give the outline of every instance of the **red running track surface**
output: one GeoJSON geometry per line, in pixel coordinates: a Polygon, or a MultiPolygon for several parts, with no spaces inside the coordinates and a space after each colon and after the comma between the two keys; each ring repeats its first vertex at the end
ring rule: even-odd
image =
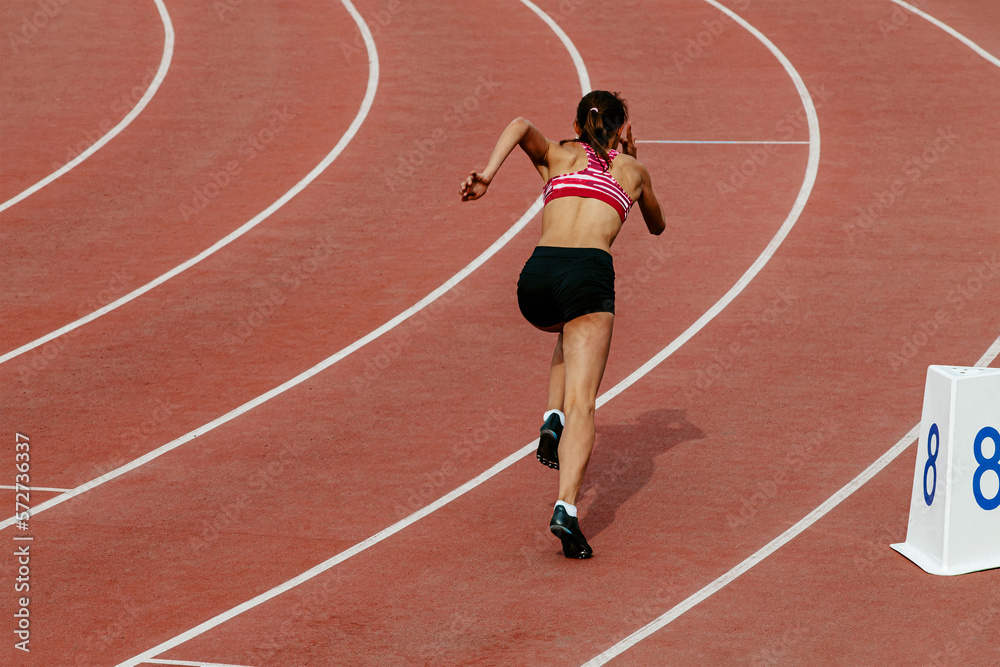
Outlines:
{"type": "MultiPolygon", "coordinates": [[[[579,511],[596,558],[568,562],[545,527],[555,492],[555,474],[527,457],[439,511],[294,589],[160,655],[163,659],[243,665],[414,664],[581,664],[641,627],[737,564],[817,506],[896,442],[918,420],[924,369],[930,363],[972,364],[998,335],[997,267],[981,290],[957,300],[978,267],[996,265],[998,69],[917,16],[884,35],[896,4],[842,2],[731,5],[782,50],[810,87],[823,139],[816,187],[791,235],[741,295],[677,353],[597,412],[597,445],[579,511]],[[946,143],[899,200],[868,221],[858,216],[942,135],[946,143]],[[941,310],[947,321],[911,356],[904,343],[941,310]]],[[[381,74],[374,107],[352,144],[320,178],[262,225],[191,270],[67,337],[0,366],[7,430],[32,436],[32,484],[69,489],[201,426],[312,366],[404,310],[466,265],[523,214],[542,187],[526,160],[515,154],[482,202],[458,203],[457,182],[485,159],[499,130],[515,115],[529,116],[549,137],[566,137],[579,90],[572,60],[549,28],[520,3],[360,3],[357,8],[375,26],[381,74]]],[[[324,372],[159,459],[33,517],[31,655],[2,647],[10,664],[116,664],[150,649],[336,555],[455,488],[536,438],[553,338],[524,324],[516,310],[513,283],[539,232],[538,219],[443,299],[324,372]]],[[[197,253],[274,201],[330,151],[358,110],[369,73],[354,23],[338,2],[291,10],[276,3],[245,3],[225,14],[168,4],[178,34],[176,61],[157,96],[129,129],[76,170],[2,215],[4,233],[19,249],[3,291],[5,350],[66,324],[117,270],[136,276],[121,294],[197,253]],[[178,208],[284,100],[295,100],[295,119],[206,209],[185,221],[178,208]]],[[[904,538],[914,454],[908,451],[848,501],[742,578],[617,658],[621,664],[832,663],[993,664],[996,652],[986,628],[995,617],[996,571],[945,579],[930,577],[887,547],[904,538]]],[[[803,182],[809,145],[781,144],[744,180],[733,174],[757,153],[749,144],[642,144],[639,149],[670,212],[668,233],[650,238],[633,214],[614,249],[620,295],[614,345],[603,387],[611,388],[683,332],[739,279],[784,222],[803,182]]],[[[675,59],[720,13],[704,1],[670,1],[654,8],[630,2],[596,20],[592,3],[539,3],[577,44],[594,86],[625,91],[640,139],[808,141],[798,95],[787,73],[757,39],[731,22],[690,60],[675,59]]],[[[997,54],[996,15],[986,2],[922,3],[921,7],[997,54]]],[[[62,147],[69,114],[22,159],[62,147]]],[[[158,42],[137,47],[125,79],[158,55],[158,42]]],[[[46,71],[40,60],[10,60],[22,82],[46,71]]],[[[162,39],[151,7],[141,7],[149,40],[162,39]]],[[[12,582],[16,564],[0,560],[0,578],[12,582]]]]}

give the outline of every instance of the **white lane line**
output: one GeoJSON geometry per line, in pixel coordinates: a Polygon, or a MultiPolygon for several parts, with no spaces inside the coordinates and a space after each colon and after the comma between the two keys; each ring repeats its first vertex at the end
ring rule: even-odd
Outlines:
{"type": "Polygon", "coordinates": [[[149,87],[136,105],[121,121],[91,146],[71,161],[51,174],[0,205],[0,212],[13,206],[65,174],[87,159],[125,129],[145,108],[157,91],[165,77],[170,66],[174,49],[175,35],[170,16],[162,0],[154,0],[164,29],[164,46],[159,67],[149,87]]]}
{"type": "MultiPolygon", "coordinates": [[[[31,508],[30,517],[40,513],[135,469],[219,427],[309,379],[391,330],[442,296],[484,263],[507,243],[541,211],[543,204],[540,196],[517,222],[486,250],[446,282],[412,306],[367,335],[295,377],[208,423],[118,468],[51,499],[31,508]]],[[[0,522],[0,530],[15,524],[16,516],[0,522]]]]}
{"type": "Polygon", "coordinates": [[[902,0],[889,0],[897,5],[917,15],[938,27],[960,41],[986,60],[996,66],[1000,68],[1000,59],[991,54],[967,37],[943,22],[902,0]]]}
{"type": "Polygon", "coordinates": [[[987,367],[1000,353],[1000,337],[998,337],[975,365],[977,367],[987,367]]]}
{"type": "MultiPolygon", "coordinates": [[[[605,663],[672,622],[677,618],[724,587],[772,554],[811,526],[859,489],[902,453],[912,443],[918,438],[920,426],[919,421],[885,453],[861,473],[806,516],[762,548],[733,568],[677,605],[661,616],[593,659],[585,663],[584,667],[596,667],[605,663]]],[[[980,367],[988,366],[1000,352],[1000,337],[998,337],[987,351],[974,365],[980,367]]]]}
{"type": "Polygon", "coordinates": [[[807,116],[809,135],[809,151],[805,176],[798,195],[787,218],[761,254],[728,292],[681,335],[636,371],[598,399],[598,407],[623,391],[662,362],[694,336],[738,296],[749,283],[764,267],[790,232],[804,209],[811,193],[818,173],[820,154],[820,138],[818,118],[815,107],[804,81],[787,57],[765,36],[736,13],[713,0],[704,0],[730,16],[764,45],[780,63],[794,83],[807,116]]]}
{"type": "Polygon", "coordinates": [[[586,66],[576,46],[562,28],[545,12],[529,0],[518,0],[539,17],[558,37],[570,56],[577,72],[582,93],[584,95],[592,90],[591,84],[586,66]]]}
{"type": "MultiPolygon", "coordinates": [[[[366,118],[373,103],[379,79],[379,64],[378,55],[373,41],[369,47],[369,75],[366,92],[361,107],[346,132],[334,147],[312,171],[263,211],[237,229],[197,255],[131,292],[95,311],[48,334],[0,356],[0,364],[19,356],[102,316],[139,297],[205,259],[248,232],[273,214],[308,186],[334,162],[357,133],[366,118]]],[[[355,11],[348,0],[341,0],[350,13],[355,11]]],[[[360,26],[365,23],[359,14],[355,20],[360,26]]]]}
{"type": "MultiPolygon", "coordinates": [[[[919,436],[919,421],[895,444],[884,454],[864,471],[804,518],[747,559],[652,622],[586,663],[584,667],[595,667],[603,664],[668,624],[687,611],[722,588],[781,547],[806,529],[852,494],[897,457],[919,436]]],[[[1000,61],[945,24],[900,0],[890,0],[895,3],[916,13],[960,40],[996,66],[1000,67],[1000,61]]],[[[1000,337],[999,336],[976,363],[976,367],[984,367],[993,362],[1000,353],[1000,337]]],[[[716,4],[713,0],[704,1],[716,4]]]]}
{"type": "MultiPolygon", "coordinates": [[[[197,626],[145,652],[122,663],[117,667],[134,667],[211,629],[287,591],[375,544],[448,503],[513,464],[537,446],[537,441],[508,457],[485,472],[444,497],[360,543],[288,581],[204,622],[197,626]]],[[[352,346],[355,350],[397,325],[436,299],[474,271],[507,243],[543,209],[543,201],[540,196],[514,225],[486,251],[443,285],[399,316],[352,346]]],[[[582,95],[590,91],[589,75],[577,49],[558,25],[546,14],[529,0],[518,0],[540,17],[558,36],[570,54],[579,79],[582,95]]],[[[13,523],[13,518],[0,523],[0,529],[13,523]]],[[[337,360],[331,357],[323,368],[337,360]]]]}
{"type": "Polygon", "coordinates": [[[636,140],[635,143],[658,144],[722,144],[743,145],[752,144],[777,145],[781,144],[796,145],[808,145],[810,141],[788,141],[766,140],[752,141],[754,140],[636,140]]]}
{"type": "MultiPolygon", "coordinates": [[[[301,374],[210,422],[120,467],[32,508],[31,515],[44,511],[136,468],[212,430],[286,391],[325,369],[381,335],[429,304],[467,275],[464,271],[470,271],[486,260],[483,255],[425,298],[384,325],[301,374]]],[[[370,70],[367,89],[361,108],[348,130],[330,154],[307,176],[280,199],[241,228],[199,255],[129,295],[46,337],[50,339],[100,315],[149,290],[216,251],[267,217],[309,184],[336,158],[359,129],[373,103],[379,76],[379,64],[377,50],[369,28],[350,0],[340,0],[358,26],[365,42],[368,53],[370,70]]],[[[518,222],[501,239],[503,243],[519,230],[518,222]]],[[[15,516],[0,522],[0,529],[7,528],[17,520],[15,516]]],[[[541,201],[540,197],[524,216],[533,215],[541,201]]],[[[21,348],[1,358],[0,362],[17,355],[25,348],[21,348]]],[[[485,254],[498,250],[496,242],[485,254]]],[[[529,221],[522,218],[524,226],[529,221]]]]}
{"type": "Polygon", "coordinates": [[[175,665],[189,667],[247,667],[249,666],[224,663],[219,663],[199,661],[190,661],[159,659],[150,659],[141,664],[150,664],[175,665]]]}
{"type": "Polygon", "coordinates": [[[7,490],[39,491],[50,492],[66,492],[70,489],[44,487],[39,487],[35,486],[29,487],[20,487],[5,485],[0,485],[0,489],[7,490]]]}
{"type": "MultiPolygon", "coordinates": [[[[543,207],[542,197],[538,197],[524,214],[500,237],[488,248],[465,267],[432,292],[412,306],[378,328],[314,366],[295,377],[208,423],[147,453],[128,463],[31,508],[29,515],[34,516],[135,469],[201,436],[255,408],[321,372],[381,336],[429,305],[451,289],[478,268],[503,247],[532,220],[543,207]]],[[[378,76],[377,52],[371,33],[361,16],[349,0],[341,0],[359,27],[369,51],[372,70],[366,104],[370,106],[378,76]]],[[[12,526],[17,520],[16,515],[0,522],[0,530],[12,526]]],[[[585,67],[582,72],[578,72],[582,86],[589,82],[585,67]]],[[[579,69],[584,67],[577,51],[573,62],[579,69]]],[[[519,0],[525,4],[534,7],[528,0],[519,0]]]]}
{"type": "MultiPolygon", "coordinates": [[[[796,222],[807,202],[818,172],[820,143],[818,119],[814,105],[804,82],[789,61],[761,34],[740,18],[735,18],[754,34],[775,54],[795,84],[807,115],[810,139],[810,148],[806,172],[798,197],[786,219],[764,251],[731,289],[685,332],[640,368],[597,399],[597,408],[605,404],[654,368],[705,326],[735,298],[768,262],[796,222]]],[[[121,664],[117,667],[134,667],[146,659],[160,654],[208,631],[292,589],[401,531],[487,481],[534,451],[539,443],[536,439],[474,478],[435,501],[390,526],[293,578],[230,609],[121,664]]],[[[542,12],[527,0],[518,0],[537,13],[542,12]]],[[[541,198],[534,204],[541,209],[541,198]]],[[[581,75],[581,86],[587,80],[581,75]]],[[[554,25],[550,17],[545,23],[554,25]]],[[[577,67],[584,67],[581,60],[577,67]]],[[[725,12],[735,15],[720,6],[725,12]]],[[[705,0],[714,4],[714,0],[705,0]]]]}

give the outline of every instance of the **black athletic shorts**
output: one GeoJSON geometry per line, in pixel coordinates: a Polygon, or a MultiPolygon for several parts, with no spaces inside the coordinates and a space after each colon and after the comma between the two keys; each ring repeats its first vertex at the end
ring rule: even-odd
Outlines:
{"type": "Polygon", "coordinates": [[[597,312],[615,312],[614,268],[612,256],[602,249],[590,248],[571,248],[538,246],[526,263],[520,275],[517,286],[518,303],[522,314],[530,323],[539,328],[548,328],[586,314],[597,312]]]}

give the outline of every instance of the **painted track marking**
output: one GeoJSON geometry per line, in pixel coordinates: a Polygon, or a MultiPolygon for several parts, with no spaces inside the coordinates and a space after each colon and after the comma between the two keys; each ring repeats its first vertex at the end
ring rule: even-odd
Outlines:
{"type": "MultiPolygon", "coordinates": [[[[458,273],[422,300],[368,335],[290,381],[260,397],[205,426],[150,453],[157,456],[201,434],[197,431],[210,430],[254,407],[274,396],[314,375],[398,325],[448,291],[484,263],[504,246],[543,209],[543,201],[540,195],[517,222],[489,248],[458,273]]],[[[289,590],[386,538],[465,492],[453,492],[441,499],[379,533],[288,581],[204,622],[185,632],[122,663],[118,667],[136,667],[165,652],[289,590]]],[[[590,91],[589,76],[581,56],[564,31],[546,14],[529,0],[518,0],[539,16],[557,34],[569,53],[576,69],[583,94],[590,91]]],[[[481,483],[523,457],[533,445],[529,445],[476,478],[481,483]]],[[[108,474],[115,477],[146,462],[143,457],[108,474]]],[[[46,509],[57,503],[64,496],[59,496],[32,509],[32,513],[46,509]]],[[[0,523],[0,529],[10,526],[16,519],[12,518],[0,523]]],[[[462,488],[470,489],[479,485],[468,482],[462,488]]],[[[104,482],[100,478],[82,486],[104,482]]],[[[77,495],[88,489],[83,489],[72,494],[77,495]]],[[[357,12],[351,5],[352,17],[357,12]]],[[[366,42],[372,37],[367,33],[366,42]]],[[[342,0],[347,5],[351,0],[342,0]]],[[[66,494],[65,500],[73,496],[66,494]]]]}
{"type": "MultiPolygon", "coordinates": [[[[171,18],[162,0],[154,0],[164,27],[164,47],[159,67],[151,83],[140,100],[121,121],[91,146],[67,164],[10,199],[0,204],[0,212],[15,205],[65,174],[87,159],[125,129],[145,108],[157,91],[165,78],[171,64],[174,48],[175,36],[171,18]]],[[[1,363],[7,359],[0,359],[1,363]]]]}
{"type": "MultiPolygon", "coordinates": [[[[650,623],[586,663],[583,667],[595,667],[602,665],[667,625],[686,612],[724,587],[772,554],[811,526],[859,489],[895,459],[917,439],[920,428],[919,422],[886,452],[861,473],[806,516],[752,555],[650,623]]],[[[998,337],[983,356],[976,362],[975,366],[988,366],[1000,352],[1000,337],[998,337]]]]}
{"type": "Polygon", "coordinates": [[[192,667],[248,667],[244,665],[229,664],[199,661],[167,660],[169,659],[150,659],[145,661],[143,664],[150,664],[173,665],[192,667]]]}
{"type": "Polygon", "coordinates": [[[913,6],[901,0],[890,0],[890,1],[924,19],[931,23],[955,38],[967,46],[980,56],[995,66],[1000,67],[1000,59],[991,54],[967,37],[943,22],[913,6]]]}
{"type": "Polygon", "coordinates": [[[740,144],[791,145],[809,145],[809,141],[801,141],[749,140],[636,140],[636,143],[659,144],[720,144],[733,145],[740,144]]]}
{"type": "MultiPolygon", "coordinates": [[[[292,388],[326,369],[394,328],[442,296],[478,268],[503,247],[541,211],[543,203],[540,195],[519,219],[487,249],[447,281],[415,304],[378,328],[309,369],[278,386],[206,424],[147,453],[128,463],[30,509],[31,516],[53,507],[135,469],[192,440],[213,430],[292,388]]],[[[375,80],[378,75],[377,53],[371,33],[361,16],[349,0],[341,0],[359,26],[370,55],[374,60],[373,69],[375,80]]],[[[575,47],[570,53],[577,68],[582,90],[586,93],[589,85],[589,77],[575,47]]],[[[16,516],[0,522],[0,530],[15,524],[16,516]]],[[[370,93],[374,96],[374,88],[370,85],[370,93]]],[[[527,0],[520,0],[523,4],[530,5],[527,0]]]]}
{"type": "MultiPolygon", "coordinates": [[[[597,408],[602,406],[655,368],[697,333],[735,299],[768,262],[791,230],[806,205],[818,172],[820,147],[818,117],[806,85],[788,59],[765,37],[742,19],[711,0],[705,0],[732,15],[775,55],[794,83],[807,115],[810,140],[810,149],[806,172],[800,191],[786,219],[764,250],[730,290],[680,336],[642,366],[597,399],[597,408]]],[[[289,580],[262,593],[118,665],[118,667],[135,667],[143,662],[206,632],[290,590],[388,538],[482,484],[534,451],[539,443],[536,439],[471,480],[426,506],[377,533],[289,580]]],[[[518,0],[538,14],[542,11],[527,0],[518,0]]],[[[534,204],[541,210],[541,198],[534,204]]],[[[551,26],[555,23],[549,17],[546,23],[551,26]]]]}
{"type": "Polygon", "coordinates": [[[529,0],[518,0],[541,19],[557,36],[569,54],[577,72],[583,96],[592,90],[588,72],[581,55],[573,42],[561,27],[545,12],[529,0]]]}
{"type": "MultiPolygon", "coordinates": [[[[684,613],[723,588],[738,577],[765,559],[813,524],[855,492],[902,453],[918,437],[920,425],[919,421],[883,455],[826,501],[786,531],[736,566],[650,623],[586,663],[583,667],[594,667],[602,665],[670,623],[684,613]]],[[[896,4],[912,11],[961,41],[987,60],[1000,68],[1000,61],[970,40],[942,22],[900,0],[890,0],[896,4]]],[[[988,366],[1000,353],[1000,336],[974,365],[978,367],[988,366]]],[[[713,4],[715,0],[704,0],[713,4]]]]}
{"type": "MultiPolygon", "coordinates": [[[[366,92],[359,110],[348,129],[335,146],[316,167],[277,200],[256,216],[205,250],[142,286],[97,310],[37,339],[0,356],[0,365],[82,326],[126,304],[192,267],[242,236],[272,215],[307,187],[335,161],[357,133],[365,120],[373,103],[379,79],[379,66],[378,55],[373,41],[368,45],[366,37],[369,59],[369,75],[366,92]]],[[[355,20],[370,37],[370,32],[359,13],[355,20]]],[[[352,4],[348,11],[355,11],[352,4]]],[[[350,3],[340,0],[346,6],[350,3]]]]}

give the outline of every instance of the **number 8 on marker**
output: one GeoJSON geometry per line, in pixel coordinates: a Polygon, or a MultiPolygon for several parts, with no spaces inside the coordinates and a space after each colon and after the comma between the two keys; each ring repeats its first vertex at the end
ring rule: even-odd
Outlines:
{"type": "Polygon", "coordinates": [[[937,478],[936,462],[938,457],[940,446],[940,437],[938,424],[934,423],[930,428],[927,440],[927,445],[928,459],[925,465],[923,479],[923,491],[925,502],[929,507],[932,503],[936,492],[937,478]],[[933,471],[933,485],[928,492],[927,484],[928,472],[933,471]],[[935,442],[934,452],[931,451],[931,442],[933,438],[935,442]]]}
{"type": "Polygon", "coordinates": [[[1000,433],[994,427],[983,427],[975,437],[973,451],[976,460],[979,464],[973,475],[973,492],[977,503],[983,510],[993,510],[1000,506],[1000,490],[992,499],[987,499],[982,492],[982,477],[985,472],[991,471],[1000,478],[1000,433]],[[993,441],[994,448],[993,455],[988,459],[983,452],[983,443],[987,438],[993,441]]]}

